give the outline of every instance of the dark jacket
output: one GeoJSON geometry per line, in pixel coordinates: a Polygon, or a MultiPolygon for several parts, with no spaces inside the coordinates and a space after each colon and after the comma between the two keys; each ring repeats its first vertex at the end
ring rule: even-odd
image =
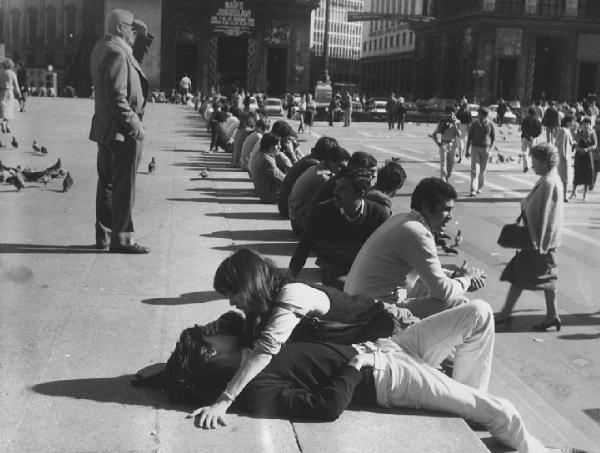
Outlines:
{"type": "Polygon", "coordinates": [[[255,379],[250,382],[238,397],[234,405],[235,409],[258,416],[282,417],[291,419],[320,420],[326,421],[335,420],[351,403],[364,406],[376,406],[376,395],[372,368],[364,368],[360,371],[346,364],[357,352],[352,346],[315,342],[298,342],[288,344],[273,358],[269,364],[255,379]]]}
{"type": "Polygon", "coordinates": [[[113,141],[123,142],[129,136],[136,138],[142,138],[139,134],[143,131],[142,118],[148,93],[148,83],[138,62],[133,56],[132,51],[123,40],[108,35],[98,41],[90,56],[90,66],[94,91],[94,109],[89,139],[98,143],[109,144],[113,141]]]}
{"type": "Polygon", "coordinates": [[[536,138],[541,134],[542,130],[542,125],[539,119],[536,117],[527,116],[522,122],[521,125],[521,138],[531,139],[536,138]]]}
{"type": "Polygon", "coordinates": [[[549,107],[545,112],[542,121],[542,125],[549,128],[555,128],[559,127],[559,114],[555,107],[549,107]]]}

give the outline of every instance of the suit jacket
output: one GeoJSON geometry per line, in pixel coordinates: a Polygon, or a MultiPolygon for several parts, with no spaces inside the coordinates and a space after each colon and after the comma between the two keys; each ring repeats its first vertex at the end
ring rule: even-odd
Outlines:
{"type": "Polygon", "coordinates": [[[129,135],[139,139],[143,137],[139,134],[143,131],[142,118],[148,93],[148,83],[138,62],[133,56],[131,48],[120,38],[107,35],[98,41],[91,54],[90,63],[94,94],[95,111],[92,121],[89,139],[99,143],[108,144],[113,141],[123,142],[129,135]]]}

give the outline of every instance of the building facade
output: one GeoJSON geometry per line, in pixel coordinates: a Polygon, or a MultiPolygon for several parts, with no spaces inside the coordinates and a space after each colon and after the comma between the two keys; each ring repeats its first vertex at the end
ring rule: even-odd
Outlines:
{"type": "Polygon", "coordinates": [[[0,8],[0,38],[5,46],[5,55],[17,61],[21,60],[32,70],[31,74],[36,74],[50,65],[57,70],[59,77],[59,84],[68,83],[79,87],[82,94],[88,94],[91,90],[91,80],[89,76],[89,58],[85,62],[78,57],[82,54],[89,54],[97,36],[101,36],[103,24],[103,2],[92,0],[2,0],[0,8]]]}
{"type": "MultiPolygon", "coordinates": [[[[328,0],[330,4],[329,35],[329,65],[328,70],[331,81],[335,83],[359,83],[359,62],[361,55],[361,44],[363,24],[359,22],[347,22],[347,12],[363,12],[364,0],[328,0]]],[[[326,0],[322,0],[318,8],[311,13],[311,28],[310,45],[312,61],[311,87],[315,86],[316,81],[322,79],[324,71],[323,47],[324,41],[326,0]]]]}
{"type": "MultiPolygon", "coordinates": [[[[364,23],[362,41],[362,56],[360,64],[361,86],[368,96],[387,96],[394,91],[410,98],[415,88],[415,79],[418,75],[415,71],[414,53],[415,49],[415,30],[405,23],[401,23],[397,20],[372,20],[364,23]]],[[[419,15],[428,14],[431,3],[426,0],[365,0],[365,11],[376,13],[419,15]]]]}
{"type": "Polygon", "coordinates": [[[28,67],[45,67],[51,63],[60,73],[62,82],[76,85],[77,95],[86,96],[92,90],[89,69],[89,57],[95,43],[104,33],[104,19],[107,12],[115,8],[126,8],[146,23],[154,39],[143,66],[152,90],[171,91],[186,72],[192,80],[193,88],[207,94],[212,91],[225,93],[235,87],[277,96],[287,91],[306,91],[310,85],[310,12],[319,5],[317,0],[2,0],[0,11],[0,35],[6,46],[5,55],[23,59],[28,67]]]}
{"type": "Polygon", "coordinates": [[[417,94],[421,97],[437,96],[443,98],[476,97],[479,102],[491,103],[501,96],[506,99],[526,102],[543,97],[562,100],[578,99],[600,90],[600,2],[593,0],[434,0],[432,12],[436,20],[417,29],[417,44],[414,67],[420,75],[417,79],[417,94]]]}

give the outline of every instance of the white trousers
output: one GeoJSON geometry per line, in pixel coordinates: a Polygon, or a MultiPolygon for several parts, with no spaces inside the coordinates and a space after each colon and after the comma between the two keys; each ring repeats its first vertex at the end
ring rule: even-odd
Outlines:
{"type": "Polygon", "coordinates": [[[420,408],[451,413],[484,425],[495,439],[512,448],[524,453],[547,452],[544,446],[527,431],[519,413],[509,401],[489,395],[487,391],[490,376],[494,338],[494,323],[492,308],[483,300],[475,300],[434,315],[394,335],[391,339],[398,347],[387,347],[383,342],[375,353],[374,377],[378,404],[385,407],[420,408]],[[456,347],[454,362],[453,378],[448,377],[435,367],[456,347]]]}

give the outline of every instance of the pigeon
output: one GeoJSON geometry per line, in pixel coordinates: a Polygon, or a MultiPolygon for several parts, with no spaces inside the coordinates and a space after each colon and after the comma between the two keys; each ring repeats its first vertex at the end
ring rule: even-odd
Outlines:
{"type": "Polygon", "coordinates": [[[14,148],[18,148],[18,143],[16,139],[17,138],[13,136],[11,143],[13,147],[14,148]]]}
{"type": "Polygon", "coordinates": [[[505,140],[506,142],[506,137],[505,136],[502,137],[504,142],[505,140]]]}
{"type": "Polygon", "coordinates": [[[154,172],[155,172],[156,168],[156,162],[154,157],[152,157],[152,158],[148,165],[148,173],[150,174],[154,172]]]}
{"type": "Polygon", "coordinates": [[[41,147],[37,144],[36,140],[34,140],[32,146],[32,147],[35,152],[39,152],[41,151],[41,147]]]}
{"type": "Polygon", "coordinates": [[[0,148],[4,148],[7,146],[5,145],[4,144],[4,143],[0,141],[0,148]]]}
{"type": "Polygon", "coordinates": [[[65,177],[63,181],[63,192],[67,192],[72,186],[74,182],[72,176],[71,178],[70,172],[67,172],[65,177]]]}
{"type": "Polygon", "coordinates": [[[501,129],[497,129],[497,132],[501,135],[503,135],[504,134],[502,130],[501,129]]]}
{"type": "Polygon", "coordinates": [[[209,175],[209,167],[204,168],[206,169],[201,170],[200,175],[203,178],[207,178],[209,175]]]}
{"type": "Polygon", "coordinates": [[[463,241],[463,237],[460,229],[459,229],[454,239],[454,247],[458,247],[462,242],[463,241]]]}
{"type": "Polygon", "coordinates": [[[517,163],[520,163],[518,164],[522,163],[522,156],[520,153],[518,156],[517,163]]]}
{"type": "Polygon", "coordinates": [[[509,161],[510,162],[514,162],[516,161],[515,157],[511,155],[511,157],[510,155],[508,159],[509,161]]]}
{"type": "Polygon", "coordinates": [[[499,150],[497,145],[494,145],[494,150],[498,151],[499,150]]]}
{"type": "Polygon", "coordinates": [[[22,189],[26,187],[22,175],[20,171],[17,171],[13,180],[13,184],[16,188],[18,192],[22,189]]]}
{"type": "Polygon", "coordinates": [[[503,154],[499,153],[498,154],[498,161],[501,163],[505,163],[507,159],[506,158],[503,154]]]}
{"type": "Polygon", "coordinates": [[[45,147],[43,146],[42,145],[40,150],[42,154],[48,154],[48,149],[45,147]]]}

